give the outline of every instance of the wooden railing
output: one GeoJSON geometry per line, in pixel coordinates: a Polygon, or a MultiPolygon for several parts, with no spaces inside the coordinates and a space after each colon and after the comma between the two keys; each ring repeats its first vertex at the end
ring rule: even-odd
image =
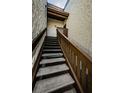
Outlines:
{"type": "Polygon", "coordinates": [[[84,92],[85,93],[92,93],[92,60],[90,56],[89,56],[83,51],[79,48],[64,35],[61,30],[63,30],[58,28],[57,30],[57,34],[58,40],[59,42],[65,57],[67,60],[69,65],[71,66],[73,75],[76,76],[75,79],[75,81],[76,79],[78,84],[79,82],[79,86],[80,88],[78,89],[81,89],[81,87],[84,92]]]}
{"type": "Polygon", "coordinates": [[[32,44],[32,51],[33,51],[38,43],[45,32],[47,28],[45,28],[37,37],[33,39],[32,44]]]}
{"type": "Polygon", "coordinates": [[[32,51],[33,49],[32,54],[32,90],[34,87],[34,85],[36,81],[36,74],[38,69],[38,65],[41,59],[41,56],[42,52],[41,54],[42,50],[43,46],[42,48],[43,44],[43,42],[46,36],[46,29],[47,31],[46,27],[36,38],[37,39],[33,40],[32,45],[32,51]]]}
{"type": "Polygon", "coordinates": [[[66,28],[57,27],[58,30],[59,28],[59,31],[65,35],[67,38],[68,36],[68,29],[66,28]]]}

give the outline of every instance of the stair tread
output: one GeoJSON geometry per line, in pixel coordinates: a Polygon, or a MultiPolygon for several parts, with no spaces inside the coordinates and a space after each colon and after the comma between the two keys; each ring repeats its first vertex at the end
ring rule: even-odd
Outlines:
{"type": "Polygon", "coordinates": [[[49,43],[45,43],[45,46],[59,46],[59,44],[55,44],[49,43]]]}
{"type": "Polygon", "coordinates": [[[52,41],[58,42],[58,40],[56,39],[47,39],[44,41],[49,41],[47,42],[52,41]]]}
{"type": "Polygon", "coordinates": [[[63,57],[61,58],[56,58],[46,59],[42,59],[40,63],[41,64],[46,64],[58,62],[64,62],[65,60],[63,57]]]}
{"type": "Polygon", "coordinates": [[[58,57],[61,56],[59,57],[63,56],[63,53],[46,53],[42,54],[42,57],[58,57]]]}
{"type": "Polygon", "coordinates": [[[60,44],[58,43],[53,43],[52,41],[48,43],[44,43],[47,44],[60,44]]]}
{"type": "Polygon", "coordinates": [[[52,92],[65,86],[69,85],[74,84],[74,80],[72,78],[69,73],[61,75],[54,77],[50,78],[37,81],[35,85],[33,93],[47,93],[52,92]]]}
{"type": "Polygon", "coordinates": [[[75,89],[76,88],[72,88],[72,89],[66,91],[63,93],[77,93],[75,89]]]}
{"type": "Polygon", "coordinates": [[[43,49],[43,51],[61,51],[61,49],[43,49]]]}
{"type": "Polygon", "coordinates": [[[62,64],[60,65],[50,66],[42,68],[40,68],[37,74],[37,78],[39,76],[47,75],[55,73],[64,71],[69,70],[68,66],[66,64],[62,64]]]}
{"type": "Polygon", "coordinates": [[[46,41],[43,43],[56,43],[54,44],[58,43],[57,44],[60,42],[56,41],[46,41]]]}
{"type": "Polygon", "coordinates": [[[51,48],[55,49],[56,47],[56,49],[60,48],[59,44],[58,46],[44,46],[44,48],[50,48],[53,49],[51,48]]]}

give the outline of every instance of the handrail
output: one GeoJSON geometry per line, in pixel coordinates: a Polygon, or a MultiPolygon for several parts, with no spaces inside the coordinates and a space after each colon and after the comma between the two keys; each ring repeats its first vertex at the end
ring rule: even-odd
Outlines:
{"type": "Polygon", "coordinates": [[[32,52],[34,50],[40,39],[43,35],[45,32],[47,28],[45,28],[37,37],[33,39],[32,44],[32,52]]]}
{"type": "Polygon", "coordinates": [[[67,59],[72,68],[72,72],[74,73],[74,77],[75,75],[77,79],[80,84],[80,85],[85,93],[92,93],[92,60],[90,56],[89,56],[76,45],[68,38],[63,34],[61,30],[63,30],[58,28],[57,29],[57,34],[58,40],[63,51],[64,55],[67,59]]]}
{"type": "Polygon", "coordinates": [[[33,49],[32,56],[32,88],[34,88],[34,86],[36,79],[36,73],[38,69],[38,65],[40,61],[41,57],[42,48],[44,39],[45,39],[46,35],[46,29],[47,31],[46,27],[40,34],[40,35],[37,36],[37,39],[35,39],[35,43],[32,43],[32,45],[35,44],[37,45],[33,45],[36,47],[33,49]]]}
{"type": "Polygon", "coordinates": [[[58,27],[56,28],[60,30],[58,31],[61,31],[64,35],[64,36],[68,37],[68,29],[66,28],[58,27]]]}

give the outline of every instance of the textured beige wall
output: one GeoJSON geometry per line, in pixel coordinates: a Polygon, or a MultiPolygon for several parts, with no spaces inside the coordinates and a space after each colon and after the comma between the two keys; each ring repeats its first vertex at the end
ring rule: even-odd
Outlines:
{"type": "Polygon", "coordinates": [[[56,31],[56,27],[63,27],[64,26],[64,22],[63,21],[59,21],[54,19],[48,18],[48,22],[47,35],[50,36],[56,37],[57,35],[56,31]]]}
{"type": "Polygon", "coordinates": [[[47,5],[47,0],[32,0],[32,39],[33,39],[42,31],[47,27],[47,8],[44,6],[47,5]]]}
{"type": "Polygon", "coordinates": [[[92,47],[92,18],[91,20],[92,16],[92,4],[91,0],[70,0],[66,8],[65,7],[65,11],[69,12],[69,16],[65,23],[67,24],[67,28],[69,29],[69,38],[73,39],[75,42],[75,43],[79,44],[82,49],[85,50],[91,57],[92,47]]]}

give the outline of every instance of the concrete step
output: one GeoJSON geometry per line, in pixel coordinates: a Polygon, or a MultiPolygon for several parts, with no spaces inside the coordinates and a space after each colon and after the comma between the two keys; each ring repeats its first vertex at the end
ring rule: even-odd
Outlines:
{"type": "Polygon", "coordinates": [[[45,58],[56,58],[64,56],[63,55],[63,53],[46,53],[42,54],[42,57],[45,58]]]}
{"type": "Polygon", "coordinates": [[[68,66],[66,64],[63,64],[59,65],[51,66],[40,68],[37,74],[37,77],[42,76],[43,76],[56,73],[69,70],[68,66]]]}
{"type": "Polygon", "coordinates": [[[48,44],[53,45],[51,44],[55,45],[59,45],[59,43],[55,43],[51,42],[48,43],[48,42],[43,43],[46,45],[50,45],[48,44]]]}
{"type": "Polygon", "coordinates": [[[58,40],[46,40],[43,42],[58,42],[58,40]]]}
{"type": "Polygon", "coordinates": [[[47,49],[60,49],[60,48],[59,44],[58,46],[45,46],[42,48],[47,49]]]}
{"type": "Polygon", "coordinates": [[[63,58],[58,58],[46,59],[42,59],[40,63],[40,65],[49,64],[56,63],[60,63],[65,61],[66,60],[62,57],[63,58]]]}
{"type": "Polygon", "coordinates": [[[77,93],[75,88],[73,88],[64,92],[62,93],[77,93]]]}
{"type": "Polygon", "coordinates": [[[56,39],[52,39],[54,38],[49,39],[51,38],[46,38],[45,41],[59,41],[56,39]]]}
{"type": "Polygon", "coordinates": [[[57,37],[48,37],[45,39],[57,39],[57,37]]]}
{"type": "Polygon", "coordinates": [[[58,43],[60,42],[54,41],[46,41],[43,43],[58,43]]]}
{"type": "Polygon", "coordinates": [[[62,50],[60,49],[43,49],[43,53],[53,53],[62,52],[62,50]]]}
{"type": "Polygon", "coordinates": [[[57,37],[47,36],[46,39],[57,39],[57,37]]]}
{"type": "Polygon", "coordinates": [[[34,88],[33,93],[47,93],[52,92],[61,88],[75,83],[73,79],[72,78],[69,73],[68,73],[54,77],[41,80],[37,81],[34,88]]]}
{"type": "Polygon", "coordinates": [[[53,44],[47,43],[46,45],[46,43],[43,45],[48,46],[59,46],[59,44],[53,44]]]}

